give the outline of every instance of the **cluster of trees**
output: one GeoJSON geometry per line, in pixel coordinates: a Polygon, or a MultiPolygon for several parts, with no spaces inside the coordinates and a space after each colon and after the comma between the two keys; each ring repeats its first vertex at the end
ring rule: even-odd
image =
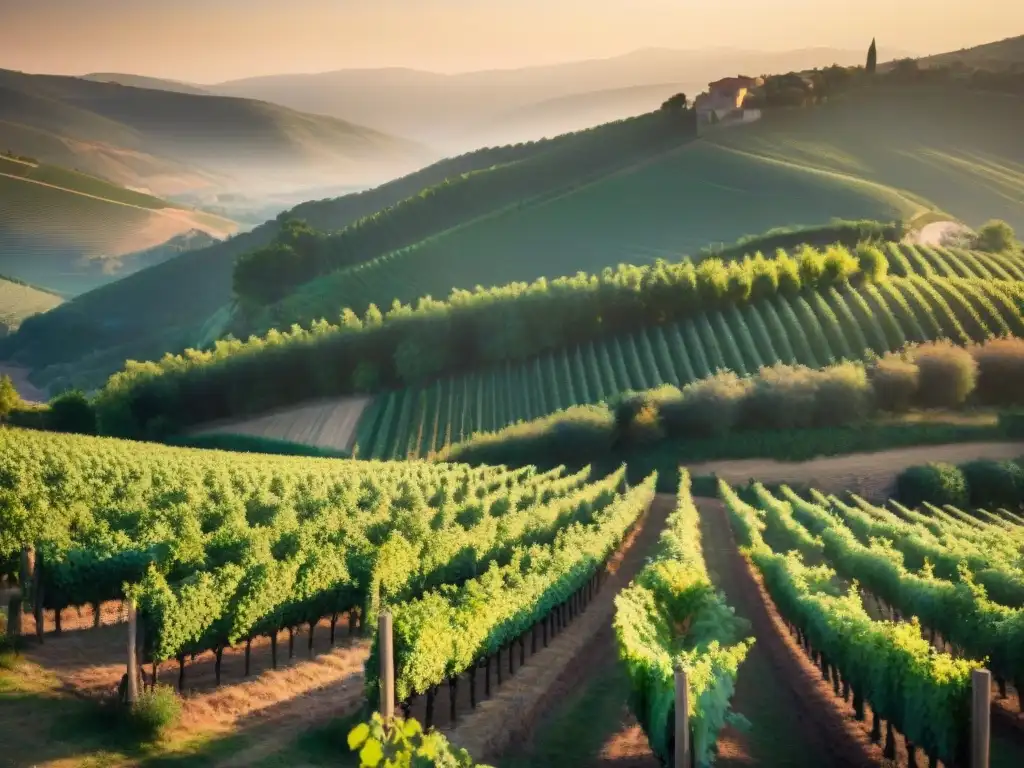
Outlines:
{"type": "Polygon", "coordinates": [[[876,53],[874,72],[868,67],[846,67],[835,65],[802,73],[796,72],[766,76],[763,86],[750,92],[744,104],[746,108],[768,108],[808,106],[821,103],[852,88],[869,82],[876,85],[951,85],[973,89],[1018,94],[1024,93],[1024,81],[1019,74],[1011,71],[1002,72],[970,68],[962,65],[952,66],[922,66],[916,59],[904,59],[893,62],[890,66],[878,70],[876,53]]]}
{"type": "Polygon", "coordinates": [[[367,261],[418,242],[427,237],[494,210],[579,183],[607,170],[634,162],[639,158],[694,138],[697,128],[690,112],[674,109],[652,113],[584,131],[524,159],[453,177],[353,223],[334,234],[319,233],[298,222],[285,222],[278,237],[266,246],[239,256],[234,267],[234,291],[244,307],[253,308],[277,302],[299,285],[327,273],[367,261]]]}
{"type": "Polygon", "coordinates": [[[479,435],[451,448],[445,459],[459,462],[514,465],[527,455],[572,465],[575,457],[595,457],[596,453],[640,449],[663,440],[722,438],[744,433],[838,428],[865,424],[879,412],[900,413],[913,408],[957,409],[967,404],[991,406],[1024,406],[1024,339],[1002,338],[964,348],[945,341],[909,346],[903,350],[864,362],[846,362],[816,370],[799,365],[774,365],[747,379],[725,370],[680,388],[665,386],[642,393],[626,393],[610,404],[571,408],[536,421],[515,425],[495,433],[479,435]]]}
{"type": "Polygon", "coordinates": [[[84,434],[95,434],[97,430],[96,416],[92,406],[87,397],[81,391],[68,391],[53,398],[48,405],[30,405],[21,398],[9,376],[3,374],[0,378],[0,423],[51,431],[84,434]]]}
{"type": "Polygon", "coordinates": [[[260,411],[314,397],[344,394],[402,384],[422,383],[434,377],[505,360],[518,360],[603,336],[677,320],[705,310],[754,301],[780,292],[787,295],[857,280],[877,281],[886,277],[887,257],[875,246],[865,244],[853,252],[837,245],[822,252],[808,246],[793,255],[780,250],[772,259],[759,254],[732,262],[710,256],[695,264],[689,260],[605,269],[600,276],[586,274],[471,291],[454,290],[447,301],[421,298],[415,308],[397,303],[385,314],[372,304],[362,318],[346,308],[337,326],[320,320],[308,330],[297,326],[285,334],[275,330],[260,339],[218,341],[208,352],[192,350],[151,363],[129,362],[124,372],[113,375],[96,401],[103,433],[122,436],[161,435],[187,425],[260,411]]]}

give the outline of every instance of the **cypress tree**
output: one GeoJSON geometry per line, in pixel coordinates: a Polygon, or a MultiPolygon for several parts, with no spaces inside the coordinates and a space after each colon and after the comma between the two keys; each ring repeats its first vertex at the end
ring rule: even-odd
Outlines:
{"type": "Polygon", "coordinates": [[[875,74],[877,67],[877,51],[875,38],[873,39],[868,52],[866,67],[867,74],[875,74]]]}

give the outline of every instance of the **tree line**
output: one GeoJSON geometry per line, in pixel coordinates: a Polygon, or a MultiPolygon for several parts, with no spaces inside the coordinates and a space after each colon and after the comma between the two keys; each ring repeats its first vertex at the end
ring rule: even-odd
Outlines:
{"type": "MultiPolygon", "coordinates": [[[[113,376],[96,399],[102,432],[122,436],[159,436],[192,424],[262,411],[310,398],[376,391],[388,387],[422,383],[433,378],[505,360],[517,360],[608,335],[680,319],[702,311],[759,300],[779,292],[787,295],[854,280],[881,281],[889,269],[885,254],[866,243],[853,251],[838,245],[821,251],[807,246],[793,255],[781,250],[769,258],[760,253],[733,261],[715,257],[671,263],[660,260],[648,266],[621,265],[594,275],[581,272],[574,276],[451,293],[447,301],[423,297],[413,306],[396,302],[385,314],[372,304],[362,318],[347,308],[334,326],[325,320],[247,340],[223,339],[206,351],[191,350],[150,363],[129,362],[125,370],[113,376]]],[[[838,231],[862,232],[855,223],[835,225],[838,231]]],[[[896,225],[876,224],[877,233],[890,232],[896,225]]]]}
{"type": "Polygon", "coordinates": [[[865,67],[846,67],[835,65],[806,72],[795,72],[766,76],[763,85],[749,93],[744,103],[744,108],[755,109],[808,106],[822,103],[855,87],[867,85],[946,85],[978,90],[1024,95],[1024,80],[1018,72],[976,69],[960,64],[952,66],[935,66],[923,65],[917,60],[908,58],[895,61],[891,65],[872,71],[865,67]]]}

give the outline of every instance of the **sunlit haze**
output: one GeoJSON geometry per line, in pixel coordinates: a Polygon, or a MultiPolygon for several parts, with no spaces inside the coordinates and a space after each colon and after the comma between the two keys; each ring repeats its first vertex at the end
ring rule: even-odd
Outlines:
{"type": "Polygon", "coordinates": [[[723,47],[776,50],[816,47],[859,48],[876,35],[882,47],[927,55],[1024,33],[1024,4],[1001,0],[938,3],[930,0],[618,0],[289,0],[0,0],[0,68],[45,73],[125,72],[205,83],[273,73],[324,71],[343,68],[400,66],[446,72],[512,67],[611,56],[651,46],[685,49],[723,47]]]}

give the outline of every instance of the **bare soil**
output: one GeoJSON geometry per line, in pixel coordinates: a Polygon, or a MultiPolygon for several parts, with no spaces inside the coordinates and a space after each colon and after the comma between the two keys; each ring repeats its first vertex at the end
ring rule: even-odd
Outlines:
{"type": "Polygon", "coordinates": [[[278,439],[320,447],[350,451],[353,446],[356,428],[363,411],[370,401],[370,397],[347,397],[311,402],[299,406],[273,411],[257,417],[240,421],[228,421],[208,424],[196,430],[195,434],[213,434],[220,433],[249,435],[258,437],[278,439]]]}
{"type": "Polygon", "coordinates": [[[977,459],[1006,460],[1024,456],[1024,442],[970,443],[921,447],[814,459],[806,462],[790,463],[766,459],[758,459],[702,463],[687,466],[690,472],[694,476],[713,474],[732,484],[747,483],[751,478],[767,483],[786,483],[810,485],[825,493],[853,492],[871,501],[884,501],[890,497],[897,477],[906,468],[931,462],[960,463],[977,459]]]}
{"type": "MultiPolygon", "coordinates": [[[[289,659],[289,632],[283,631],[278,634],[278,668],[273,670],[270,638],[258,638],[252,642],[249,678],[245,678],[245,645],[225,649],[221,662],[221,687],[216,685],[214,653],[206,653],[186,662],[183,717],[176,731],[181,734],[227,730],[244,718],[260,718],[265,711],[272,710],[275,727],[291,722],[299,731],[354,710],[363,703],[363,668],[369,652],[369,641],[349,634],[345,616],[336,625],[336,645],[330,645],[330,622],[325,618],[314,628],[312,650],[306,627],[294,633],[294,655],[289,659]]],[[[65,631],[56,635],[49,620],[42,645],[30,640],[24,657],[55,677],[63,691],[79,697],[102,698],[114,695],[126,667],[125,646],[127,627],[120,604],[112,602],[101,606],[102,626],[92,628],[92,610],[84,609],[82,617],[64,621],[65,631]]],[[[179,668],[175,660],[158,665],[157,674],[159,683],[177,687],[179,668]]],[[[287,728],[273,735],[283,743],[290,739],[287,728]]],[[[152,665],[144,666],[146,684],[151,682],[152,665]]],[[[24,617],[31,627],[31,616],[24,617]]]]}

